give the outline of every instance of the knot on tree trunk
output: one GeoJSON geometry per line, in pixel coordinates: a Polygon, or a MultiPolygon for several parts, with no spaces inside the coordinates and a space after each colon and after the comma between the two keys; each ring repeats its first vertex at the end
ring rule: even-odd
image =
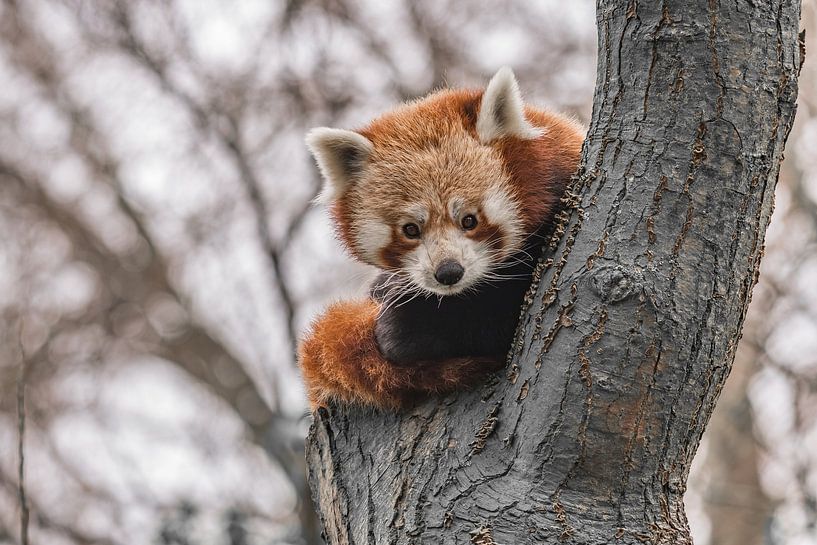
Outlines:
{"type": "Polygon", "coordinates": [[[613,265],[609,266],[602,266],[595,269],[591,277],[591,290],[597,294],[602,301],[609,304],[619,303],[639,293],[643,292],[644,288],[643,284],[644,278],[641,270],[634,268],[626,268],[620,265],[613,265]]]}

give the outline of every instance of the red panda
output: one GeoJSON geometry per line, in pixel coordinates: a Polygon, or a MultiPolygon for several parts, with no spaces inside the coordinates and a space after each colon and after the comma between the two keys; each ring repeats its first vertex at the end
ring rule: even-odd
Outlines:
{"type": "Polygon", "coordinates": [[[576,122],[561,115],[524,105],[513,72],[503,67],[483,90],[442,90],[389,112],[357,131],[315,128],[305,138],[325,182],[319,200],[329,205],[339,238],[354,257],[383,271],[366,300],[335,303],[315,321],[299,348],[299,360],[312,408],[336,401],[396,409],[430,394],[447,392],[473,384],[502,366],[513,337],[523,296],[530,284],[535,260],[569,181],[577,167],[584,131],[576,122]]]}

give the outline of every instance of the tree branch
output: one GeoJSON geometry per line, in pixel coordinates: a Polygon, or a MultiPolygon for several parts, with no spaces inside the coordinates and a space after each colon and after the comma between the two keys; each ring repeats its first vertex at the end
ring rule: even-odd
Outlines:
{"type": "MultiPolygon", "coordinates": [[[[169,339],[157,334],[144,336],[131,342],[133,347],[139,345],[153,347],[153,353],[174,363],[230,406],[247,425],[255,442],[262,445],[266,439],[266,426],[272,418],[272,413],[251,378],[244,370],[243,364],[199,326],[188,322],[183,333],[169,339]],[[229,369],[232,375],[228,385],[218,379],[212,362],[217,362],[229,369]]],[[[99,272],[99,278],[113,298],[126,297],[121,292],[121,286],[128,286],[130,295],[138,301],[148,300],[150,294],[170,293],[181,306],[184,302],[167,280],[166,266],[156,261],[160,259],[158,253],[154,257],[154,274],[144,275],[142,271],[125,269],[117,256],[108,250],[98,236],[60,203],[52,199],[44,190],[33,174],[24,174],[0,156],[0,176],[16,184],[24,203],[41,212],[43,219],[55,223],[71,241],[77,256],[99,272]]]]}
{"type": "MultiPolygon", "coordinates": [[[[26,358],[22,344],[21,342],[19,347],[20,359],[17,381],[17,419],[18,447],[18,493],[20,509],[20,539],[22,545],[29,545],[28,531],[29,521],[29,510],[28,501],[26,496],[25,477],[25,426],[26,422],[25,401],[26,358]]],[[[22,321],[19,326],[22,327],[22,321]]]]}

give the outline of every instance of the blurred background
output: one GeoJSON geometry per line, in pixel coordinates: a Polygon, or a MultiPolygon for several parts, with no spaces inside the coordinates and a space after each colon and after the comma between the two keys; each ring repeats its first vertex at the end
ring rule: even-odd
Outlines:
{"type": "MultiPolygon", "coordinates": [[[[321,125],[355,128],[383,110],[440,86],[481,86],[500,65],[513,66],[529,101],[589,117],[595,74],[595,13],[589,1],[319,0],[0,0],[0,545],[19,543],[17,383],[22,376],[26,385],[26,473],[32,544],[316,545],[321,541],[305,483],[301,449],[308,424],[305,400],[293,355],[298,336],[327,301],[362,293],[373,272],[343,255],[323,209],[310,205],[320,181],[301,139],[308,128],[321,125]]],[[[686,501],[697,545],[817,544],[817,70],[817,55],[811,54],[802,72],[798,118],[787,148],[765,258],[735,366],[694,466],[686,501]]],[[[803,27],[817,37],[817,0],[804,0],[803,27]]]]}

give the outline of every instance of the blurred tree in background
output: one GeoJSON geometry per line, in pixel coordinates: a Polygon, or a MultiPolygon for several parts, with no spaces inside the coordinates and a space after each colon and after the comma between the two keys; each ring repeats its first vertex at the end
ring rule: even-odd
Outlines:
{"type": "MultiPolygon", "coordinates": [[[[323,211],[311,205],[319,180],[301,141],[306,129],[318,125],[354,127],[395,104],[445,84],[481,86],[499,65],[512,65],[530,100],[588,117],[595,70],[595,18],[591,2],[499,2],[309,0],[220,2],[213,0],[0,0],[0,495],[0,543],[18,543],[16,376],[24,368],[27,393],[27,475],[32,544],[318,544],[320,539],[304,479],[302,446],[308,418],[294,358],[296,338],[327,300],[360,292],[372,272],[344,257],[323,211]]],[[[787,153],[761,277],[734,370],[699,457],[688,509],[699,544],[817,543],[817,197],[817,61],[808,57],[801,77],[800,108],[787,153]]],[[[803,25],[817,32],[813,0],[804,2],[803,25]]]]}

